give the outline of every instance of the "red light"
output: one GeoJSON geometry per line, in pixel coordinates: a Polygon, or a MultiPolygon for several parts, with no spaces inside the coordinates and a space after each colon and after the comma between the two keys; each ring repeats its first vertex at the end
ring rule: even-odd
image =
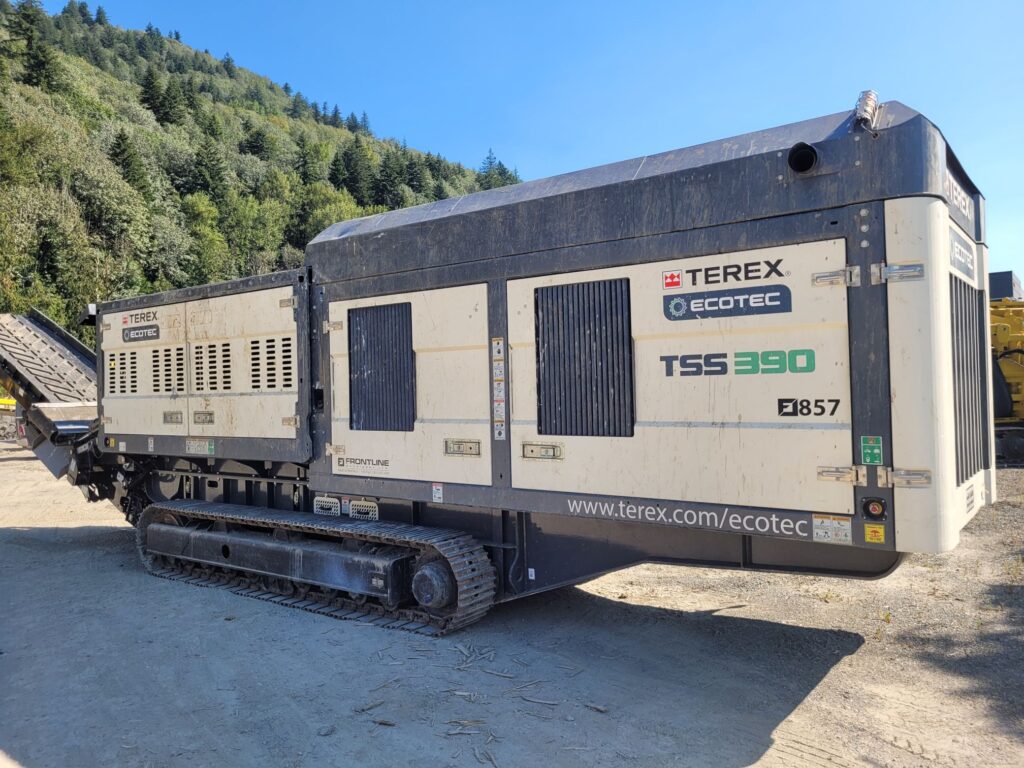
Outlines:
{"type": "Polygon", "coordinates": [[[864,502],[863,508],[865,515],[874,518],[879,518],[884,516],[886,508],[884,500],[878,499],[869,499],[864,502]]]}

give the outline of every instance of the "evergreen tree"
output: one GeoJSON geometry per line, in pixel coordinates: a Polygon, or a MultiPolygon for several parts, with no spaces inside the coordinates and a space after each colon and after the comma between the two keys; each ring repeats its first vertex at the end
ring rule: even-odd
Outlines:
{"type": "Polygon", "coordinates": [[[196,155],[193,172],[192,185],[195,190],[207,193],[213,200],[218,202],[224,199],[228,189],[227,180],[227,166],[217,142],[211,137],[207,136],[200,145],[196,155]]]}
{"type": "Polygon", "coordinates": [[[172,37],[176,42],[181,42],[181,36],[180,31],[176,30],[172,33],[172,37]]]}
{"type": "Polygon", "coordinates": [[[354,112],[350,112],[345,121],[345,128],[352,133],[357,133],[359,130],[359,120],[354,112]]]}
{"type": "Polygon", "coordinates": [[[339,148],[335,153],[329,169],[328,179],[335,188],[339,190],[345,188],[346,170],[343,150],[339,148]]]}
{"type": "Polygon", "coordinates": [[[419,194],[423,194],[427,192],[432,185],[432,181],[430,177],[430,173],[426,163],[422,156],[410,153],[406,165],[406,176],[408,186],[415,192],[419,194]]]}
{"type": "Polygon", "coordinates": [[[308,184],[326,181],[329,175],[329,169],[331,158],[330,146],[325,143],[311,140],[306,134],[301,134],[297,141],[298,147],[297,170],[303,183],[308,184]]]}
{"type": "Polygon", "coordinates": [[[363,111],[359,120],[359,130],[366,135],[372,135],[369,119],[366,111],[363,111]]]}
{"type": "Polygon", "coordinates": [[[150,65],[143,80],[140,101],[145,106],[156,115],[159,116],[163,100],[163,88],[156,65],[150,65]]]}
{"type": "Polygon", "coordinates": [[[150,186],[147,172],[138,152],[126,131],[122,128],[116,135],[108,153],[108,157],[119,169],[123,178],[145,198],[150,198],[150,186]]]}
{"type": "Polygon", "coordinates": [[[259,157],[264,160],[270,161],[275,153],[276,144],[263,125],[257,125],[247,118],[243,122],[244,136],[239,145],[239,151],[259,157]]]}
{"type": "Polygon", "coordinates": [[[308,115],[309,109],[308,103],[300,92],[296,92],[293,96],[287,113],[289,117],[297,119],[303,119],[308,115]]]}
{"type": "Polygon", "coordinates": [[[356,135],[346,146],[343,152],[343,159],[345,170],[345,187],[360,206],[368,206],[372,201],[373,169],[369,153],[360,135],[356,135]]]}
{"type": "Polygon", "coordinates": [[[102,6],[97,6],[94,18],[96,25],[103,26],[109,26],[109,19],[106,12],[102,6]]]}
{"type": "Polygon", "coordinates": [[[522,180],[515,171],[510,171],[494,154],[490,149],[477,174],[477,182],[481,189],[486,190],[518,183],[522,180]]]}
{"type": "Polygon", "coordinates": [[[292,94],[292,89],[291,85],[287,82],[285,82],[282,87],[283,92],[290,97],[292,94]]]}
{"type": "Polygon", "coordinates": [[[488,153],[481,165],[479,172],[482,175],[486,176],[494,173],[497,163],[497,159],[493,151],[490,147],[488,153]]]}
{"type": "Polygon", "coordinates": [[[77,4],[77,11],[80,19],[85,26],[91,26],[93,22],[92,16],[89,10],[87,2],[82,1],[77,4]]]}
{"type": "Polygon", "coordinates": [[[335,104],[331,113],[329,120],[329,124],[334,127],[341,127],[342,121],[340,110],[337,104],[335,104]]]}
{"type": "Polygon", "coordinates": [[[311,107],[312,117],[315,122],[320,122],[321,116],[320,106],[316,102],[312,102],[311,107]]]}
{"type": "Polygon", "coordinates": [[[234,79],[237,75],[237,68],[232,57],[231,57],[230,53],[226,53],[221,62],[228,77],[234,79]]]}
{"type": "Polygon", "coordinates": [[[189,75],[185,82],[182,90],[186,104],[190,110],[194,112],[200,108],[200,104],[198,86],[194,75],[189,75]]]}
{"type": "Polygon", "coordinates": [[[60,90],[63,84],[63,70],[52,47],[43,42],[38,38],[33,38],[28,43],[26,51],[23,79],[26,84],[39,87],[45,91],[54,92],[60,90]]]}
{"type": "Polygon", "coordinates": [[[208,136],[214,139],[220,139],[223,135],[223,126],[220,119],[214,111],[210,110],[200,110],[196,116],[196,122],[204,133],[208,136]]]}
{"type": "Polygon", "coordinates": [[[393,150],[386,153],[383,159],[378,173],[374,180],[373,189],[374,204],[385,206],[392,209],[401,207],[403,200],[402,188],[405,183],[406,166],[399,151],[393,150]]]}
{"type": "Polygon", "coordinates": [[[5,43],[20,41],[25,43],[27,47],[40,39],[41,32],[49,20],[42,8],[40,0],[21,0],[17,5],[13,14],[9,14],[5,22],[8,38],[5,43]]]}
{"type": "Polygon", "coordinates": [[[184,122],[187,115],[187,106],[181,87],[176,79],[171,79],[163,93],[157,118],[163,123],[172,124],[180,124],[184,122]]]}

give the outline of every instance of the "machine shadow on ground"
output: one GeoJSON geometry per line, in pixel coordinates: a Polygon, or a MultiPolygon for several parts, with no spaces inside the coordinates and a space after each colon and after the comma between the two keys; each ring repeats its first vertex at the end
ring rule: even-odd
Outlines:
{"type": "MultiPolygon", "coordinates": [[[[625,701],[633,711],[633,726],[669,737],[662,759],[673,757],[688,765],[751,765],[773,745],[772,734],[841,661],[863,647],[864,637],[850,631],[810,628],[735,616],[728,612],[746,607],[732,603],[713,610],[689,611],[634,604],[596,595],[574,586],[497,607],[486,622],[507,625],[519,637],[541,636],[540,646],[550,646],[571,664],[582,668],[580,693],[601,693],[620,708],[625,701]]],[[[573,696],[572,680],[564,693],[573,696]]]]}
{"type": "Polygon", "coordinates": [[[977,621],[977,640],[968,647],[950,633],[913,634],[910,639],[915,655],[923,661],[964,681],[963,693],[982,701],[1010,738],[1024,740],[1024,642],[1024,547],[1015,556],[1004,563],[997,582],[988,586],[981,600],[986,609],[977,621]]]}
{"type": "Polygon", "coordinates": [[[476,765],[471,744],[444,736],[447,720],[481,719],[501,737],[487,747],[500,764],[592,765],[597,764],[743,766],[755,762],[773,743],[773,733],[839,662],[862,647],[863,637],[852,632],[807,628],[729,615],[731,604],[714,611],[684,611],[630,604],[570,587],[496,607],[482,622],[455,635],[434,639],[329,619],[213,590],[164,581],[144,574],[134,559],[131,530],[123,526],[0,528],[0,613],[0,677],[11,682],[0,696],[0,751],[22,765],[50,764],[88,755],[84,764],[130,764],[142,754],[162,765],[222,764],[228,754],[270,765],[297,751],[331,765],[476,765]],[[357,709],[375,699],[384,701],[374,712],[400,725],[378,728],[357,709]],[[269,729],[254,741],[238,712],[257,712],[269,729]],[[157,717],[168,725],[159,734],[133,721],[157,717]],[[489,658],[466,665],[464,650],[494,652],[489,658]],[[318,735],[325,721],[337,729],[338,741],[318,735]],[[175,663],[154,665],[154,649],[175,663]],[[191,712],[202,710],[202,728],[191,712]]]}

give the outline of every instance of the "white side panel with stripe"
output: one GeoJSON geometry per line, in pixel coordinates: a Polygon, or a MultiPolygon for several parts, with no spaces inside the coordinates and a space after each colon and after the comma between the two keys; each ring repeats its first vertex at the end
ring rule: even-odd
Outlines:
{"type": "Polygon", "coordinates": [[[849,353],[845,282],[814,284],[814,274],[845,270],[845,241],[837,240],[509,281],[508,287],[511,400],[512,482],[516,488],[669,499],[711,503],[792,508],[825,513],[852,514],[854,497],[851,484],[819,480],[819,466],[851,467],[852,459],[849,353]],[[629,279],[635,378],[635,431],[631,437],[558,436],[538,434],[538,415],[535,289],[545,286],[615,278],[629,279]],[[753,300],[757,314],[727,314],[722,306],[737,311],[753,300]],[[553,446],[549,453],[557,458],[534,458],[539,450],[530,446],[553,446]],[[787,299],[789,310],[764,306],[787,299]]]}

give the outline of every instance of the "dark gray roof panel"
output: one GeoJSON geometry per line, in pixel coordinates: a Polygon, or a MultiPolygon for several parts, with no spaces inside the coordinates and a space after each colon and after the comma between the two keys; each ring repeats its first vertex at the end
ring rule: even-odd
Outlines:
{"type": "MultiPolygon", "coordinates": [[[[837,131],[847,128],[854,114],[850,111],[722,140],[614,163],[413,207],[336,223],[317,235],[311,243],[372,232],[452,215],[469,213],[495,207],[666,173],[788,148],[798,141],[812,143],[824,140],[837,131]]],[[[884,128],[904,121],[919,114],[897,102],[888,102],[883,111],[884,128]]]]}
{"type": "Polygon", "coordinates": [[[734,222],[912,194],[941,194],[947,157],[940,132],[920,114],[896,101],[881,105],[873,132],[855,131],[853,110],[718,141],[335,224],[322,231],[307,247],[307,262],[322,279],[347,279],[563,247],[734,222]],[[795,180],[786,166],[786,152],[799,141],[816,145],[822,156],[813,173],[795,180]]]}

